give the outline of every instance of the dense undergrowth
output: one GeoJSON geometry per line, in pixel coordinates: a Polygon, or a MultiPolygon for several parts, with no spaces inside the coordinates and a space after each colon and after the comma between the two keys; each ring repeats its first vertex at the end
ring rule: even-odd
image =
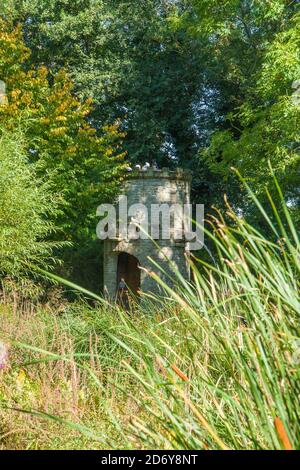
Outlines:
{"type": "Polygon", "coordinates": [[[154,303],[146,299],[129,313],[100,299],[93,308],[83,301],[62,306],[59,310],[44,306],[21,305],[17,298],[3,300],[0,317],[3,340],[11,346],[8,366],[0,371],[1,423],[1,448],[75,448],[248,449],[279,449],[300,448],[300,417],[299,264],[299,240],[288,210],[281,196],[281,218],[270,198],[273,215],[269,217],[257,200],[257,208],[263,215],[272,235],[267,239],[229,208],[227,216],[233,220],[229,227],[220,214],[211,220],[211,228],[206,235],[212,238],[216,248],[217,257],[211,265],[200,261],[192,265],[193,283],[182,280],[176,270],[177,288],[171,289],[162,284],[164,295],[154,303]]]}

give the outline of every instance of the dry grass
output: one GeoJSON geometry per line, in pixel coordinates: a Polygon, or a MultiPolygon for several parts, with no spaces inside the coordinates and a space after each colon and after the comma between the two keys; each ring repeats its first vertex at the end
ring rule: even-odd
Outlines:
{"type": "Polygon", "coordinates": [[[117,385],[128,381],[128,375],[122,368],[119,361],[119,367],[115,367],[114,359],[108,355],[102,362],[98,351],[104,351],[106,339],[100,338],[86,322],[78,317],[76,307],[63,315],[50,308],[30,304],[14,296],[4,299],[0,305],[0,329],[2,338],[9,346],[9,366],[0,371],[0,449],[46,449],[50,448],[77,449],[96,449],[108,447],[128,448],[132,443],[123,440],[108,414],[107,409],[116,417],[123,416],[125,425],[131,414],[139,412],[136,405],[118,390],[117,385]],[[84,435],[71,427],[51,419],[46,419],[16,410],[35,410],[70,421],[73,425],[88,426],[104,443],[84,435]],[[48,351],[63,359],[49,358],[48,351]]]}

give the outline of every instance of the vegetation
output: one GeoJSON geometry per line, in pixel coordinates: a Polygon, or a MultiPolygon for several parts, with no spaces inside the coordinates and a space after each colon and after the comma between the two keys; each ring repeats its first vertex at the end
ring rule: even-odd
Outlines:
{"type": "Polygon", "coordinates": [[[255,209],[244,196],[241,186],[230,170],[235,165],[253,184],[254,190],[263,197],[265,184],[272,184],[272,178],[266,164],[270,160],[286,196],[298,204],[299,146],[299,106],[293,105],[294,81],[299,80],[299,2],[295,0],[224,0],[148,0],[143,2],[100,0],[33,0],[6,0],[14,23],[21,22],[26,43],[32,52],[30,62],[36,66],[44,65],[57,72],[64,66],[73,79],[78,96],[94,99],[94,107],[91,117],[95,127],[114,123],[116,119],[121,119],[121,129],[127,133],[122,144],[131,162],[157,161],[160,166],[183,166],[194,170],[193,187],[194,199],[206,204],[208,213],[211,204],[223,205],[223,193],[229,194],[232,201],[255,219],[255,209]]]}
{"type": "Polygon", "coordinates": [[[30,64],[31,52],[25,44],[20,25],[15,26],[8,20],[0,18],[0,77],[6,84],[7,104],[0,106],[0,122],[3,132],[13,133],[14,129],[20,129],[24,136],[24,151],[30,164],[34,164],[39,178],[50,180],[58,205],[57,210],[48,214],[59,229],[61,240],[68,241],[63,251],[58,252],[57,256],[66,260],[65,271],[71,274],[76,268],[76,262],[72,264],[68,261],[71,257],[75,258],[79,246],[83,252],[90,250],[96,258],[99,247],[95,250],[96,209],[101,202],[112,201],[123,178],[123,154],[119,147],[122,136],[118,122],[103,127],[99,133],[90,125],[88,117],[93,108],[91,100],[80,100],[73,94],[73,84],[63,69],[56,73],[50,71],[43,65],[36,67],[30,64]]]}
{"type": "Polygon", "coordinates": [[[73,94],[73,85],[63,68],[57,73],[52,73],[44,66],[24,68],[26,61],[30,61],[30,51],[25,45],[21,28],[12,26],[9,21],[0,21],[0,46],[1,58],[0,75],[7,87],[7,105],[0,108],[0,120],[8,130],[14,129],[17,123],[23,126],[27,141],[30,161],[41,161],[43,174],[51,172],[56,190],[64,200],[58,225],[65,231],[65,237],[73,241],[91,226],[91,219],[95,214],[95,209],[101,201],[111,200],[120,181],[122,162],[122,156],[118,149],[118,144],[121,137],[116,123],[103,129],[103,135],[100,137],[86,119],[93,108],[91,100],[81,101],[73,94]]]}
{"type": "Polygon", "coordinates": [[[202,272],[194,265],[194,284],[178,279],[178,289],[174,290],[163,285],[167,296],[158,300],[156,305],[146,301],[129,315],[99,299],[99,308],[90,308],[81,304],[68,306],[58,315],[51,310],[30,312],[12,312],[3,305],[2,329],[7,341],[21,316],[23,325],[18,337],[11,341],[11,369],[7,369],[1,379],[1,397],[5,423],[19,423],[3,430],[3,446],[54,447],[197,449],[278,449],[299,448],[299,367],[299,242],[287,209],[285,221],[278,219],[276,228],[258,203],[278,242],[267,240],[254,228],[228,208],[235,225],[229,228],[222,218],[214,218],[212,222],[214,229],[213,239],[218,251],[217,265],[204,263],[202,272]],[[61,433],[57,436],[57,422],[70,427],[74,434],[65,442],[61,433]],[[24,437],[19,429],[27,429],[24,437]],[[41,430],[46,433],[41,442],[41,430]],[[85,437],[79,437],[76,432],[80,431],[85,437]]]}
{"type": "MultiPolygon", "coordinates": [[[[271,2],[255,1],[235,1],[223,2],[213,1],[205,2],[195,0],[194,21],[193,29],[195,34],[207,38],[207,46],[211,53],[212,60],[209,69],[209,81],[220,97],[221,103],[225,108],[224,119],[212,137],[210,144],[201,154],[214,174],[217,174],[226,181],[230,180],[230,167],[235,166],[250,181],[256,193],[263,197],[264,187],[272,184],[272,176],[267,164],[269,159],[287,198],[291,198],[298,207],[299,188],[296,182],[299,176],[299,124],[300,112],[299,103],[295,98],[295,84],[300,75],[299,46],[299,28],[300,22],[298,2],[277,0],[271,2]],[[214,81],[218,73],[220,81],[214,81]]],[[[234,199],[250,213],[249,207],[233,194],[234,199]]]]}
{"type": "Polygon", "coordinates": [[[0,271],[1,275],[18,276],[26,269],[26,263],[33,262],[44,266],[49,264],[54,248],[58,246],[46,240],[57,229],[52,220],[57,208],[57,203],[52,190],[48,183],[41,180],[37,175],[38,165],[28,165],[26,155],[24,139],[22,135],[15,134],[13,135],[1,132],[0,137],[0,271]]]}
{"type": "Polygon", "coordinates": [[[5,449],[75,448],[246,449],[300,449],[299,368],[299,174],[300,63],[299,50],[299,0],[147,0],[134,2],[126,0],[2,0],[0,7],[0,281],[0,448],[5,449]],[[160,282],[163,294],[154,301],[146,297],[128,313],[100,297],[102,243],[95,237],[97,205],[114,201],[126,176],[125,167],[146,161],[162,166],[190,168],[193,172],[192,201],[206,204],[206,247],[192,260],[193,282],[186,282],[174,271],[175,287],[172,291],[160,282]]]}

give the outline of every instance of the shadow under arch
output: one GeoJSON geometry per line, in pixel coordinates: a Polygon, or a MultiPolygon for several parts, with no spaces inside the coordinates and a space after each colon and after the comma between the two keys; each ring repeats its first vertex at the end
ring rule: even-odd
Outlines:
{"type": "Polygon", "coordinates": [[[140,263],[136,257],[126,252],[120,252],[118,256],[117,273],[117,293],[120,300],[121,297],[126,304],[129,299],[128,295],[138,296],[141,284],[141,276],[140,263]]]}

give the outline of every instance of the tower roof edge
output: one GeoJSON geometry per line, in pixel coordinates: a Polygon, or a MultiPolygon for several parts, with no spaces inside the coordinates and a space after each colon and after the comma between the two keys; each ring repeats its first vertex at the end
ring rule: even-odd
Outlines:
{"type": "Polygon", "coordinates": [[[179,168],[172,170],[165,167],[161,169],[151,168],[151,167],[145,171],[146,170],[135,170],[127,176],[129,180],[134,179],[167,179],[182,180],[186,180],[191,181],[192,177],[192,171],[187,169],[179,168]]]}

